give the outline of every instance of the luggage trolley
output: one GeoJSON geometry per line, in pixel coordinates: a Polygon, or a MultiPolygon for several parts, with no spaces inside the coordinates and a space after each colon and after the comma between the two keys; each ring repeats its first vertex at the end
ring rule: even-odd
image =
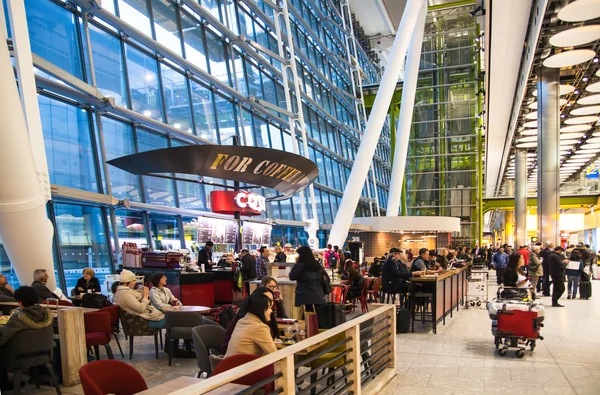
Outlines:
{"type": "Polygon", "coordinates": [[[485,265],[481,260],[475,259],[472,266],[468,280],[468,284],[465,305],[465,310],[470,306],[485,306],[488,300],[488,285],[489,273],[485,265]]]}

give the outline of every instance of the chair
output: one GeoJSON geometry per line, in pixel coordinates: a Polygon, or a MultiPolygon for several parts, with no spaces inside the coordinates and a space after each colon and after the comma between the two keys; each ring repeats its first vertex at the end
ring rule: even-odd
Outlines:
{"type": "MultiPolygon", "coordinates": [[[[226,358],[215,367],[210,377],[215,376],[229,370],[260,358],[258,355],[244,354],[238,354],[226,358]]],[[[233,381],[232,383],[237,384],[251,386],[268,378],[274,375],[274,365],[269,365],[265,367],[233,381]]],[[[274,391],[274,382],[270,382],[261,388],[268,394],[274,391]]]]}
{"type": "Polygon", "coordinates": [[[383,277],[379,276],[372,282],[372,286],[368,289],[367,294],[367,296],[372,297],[373,297],[375,303],[379,303],[379,294],[381,286],[382,278],[383,277]]]}
{"type": "Polygon", "coordinates": [[[119,322],[119,306],[110,306],[108,307],[102,308],[97,311],[102,312],[107,312],[110,314],[111,324],[111,331],[117,343],[120,352],[123,359],[124,356],[119,340],[118,334],[120,333],[119,322]]]}
{"type": "Polygon", "coordinates": [[[100,344],[104,346],[109,359],[114,359],[114,358],[110,344],[112,328],[111,327],[111,318],[109,313],[97,311],[97,312],[84,313],[84,322],[85,328],[86,346],[89,348],[93,347],[95,352],[96,360],[100,360],[99,348],[100,344]]]}
{"type": "Polygon", "coordinates": [[[209,377],[212,372],[209,355],[213,354],[218,355],[222,355],[220,348],[224,341],[226,330],[219,325],[214,325],[206,324],[192,328],[192,337],[198,368],[200,369],[197,377],[199,378],[202,372],[206,372],[209,377]]]}
{"type": "Polygon", "coordinates": [[[32,368],[33,373],[33,377],[36,383],[36,387],[40,388],[39,377],[39,366],[43,365],[47,368],[56,391],[60,395],[61,393],[56,375],[52,366],[54,343],[52,326],[40,329],[29,329],[20,331],[6,343],[1,347],[0,370],[9,369],[13,371],[14,389],[14,394],[19,395],[20,391],[21,374],[23,370],[32,368]]]}
{"type": "MultiPolygon", "coordinates": [[[[328,369],[328,374],[332,370],[345,364],[346,358],[344,357],[335,359],[338,355],[346,351],[346,343],[343,344],[320,356],[306,365],[312,369],[325,365],[322,369],[328,369]],[[326,363],[330,361],[332,363],[326,363]]],[[[341,342],[347,338],[344,332],[343,332],[328,339],[326,344],[311,352],[306,355],[306,359],[313,357],[322,351],[322,350],[333,346],[337,343],[341,342]]],[[[313,373],[310,377],[311,384],[314,384],[317,380],[318,373],[313,373]]],[[[335,381],[335,374],[327,379],[327,386],[332,385],[335,381]]],[[[314,387],[310,390],[312,395],[316,394],[316,387],[314,387]]],[[[320,334],[328,329],[319,329],[320,334]]],[[[346,374],[346,368],[342,368],[343,374],[346,374]]]]}
{"type": "Polygon", "coordinates": [[[203,324],[203,316],[196,312],[168,311],[165,314],[166,342],[165,347],[167,347],[169,359],[169,366],[172,366],[172,360],[175,348],[179,342],[179,339],[190,341],[192,340],[192,328],[203,324]]]}
{"type": "Polygon", "coordinates": [[[154,338],[156,359],[159,359],[158,352],[158,335],[160,331],[159,329],[151,328],[148,325],[148,321],[142,317],[130,314],[119,307],[119,316],[123,329],[124,334],[129,337],[129,358],[132,359],[133,354],[134,336],[153,336],[154,338]]]}
{"type": "Polygon", "coordinates": [[[102,395],[106,394],[123,395],[132,395],[148,389],[146,382],[139,372],[132,366],[124,362],[116,360],[102,360],[89,363],[80,368],[79,373],[80,378],[84,395],[102,395]]]}

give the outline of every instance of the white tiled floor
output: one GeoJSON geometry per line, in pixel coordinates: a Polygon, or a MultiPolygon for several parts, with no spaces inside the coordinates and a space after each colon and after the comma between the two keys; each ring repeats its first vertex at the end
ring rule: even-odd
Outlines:
{"type": "MultiPolygon", "coordinates": [[[[496,354],[490,327],[491,322],[485,308],[461,309],[453,318],[447,319],[445,326],[439,325],[436,336],[429,332],[403,334],[397,336],[397,375],[378,395],[400,394],[405,395],[476,395],[522,393],[528,395],[600,395],[600,303],[600,281],[593,281],[593,297],[589,300],[567,300],[565,295],[561,300],[565,308],[550,308],[550,298],[539,299],[546,307],[546,316],[541,333],[545,340],[538,341],[534,353],[526,352],[524,359],[518,359],[511,350],[505,358],[496,354]]],[[[490,298],[496,293],[490,286],[490,298]]]]}

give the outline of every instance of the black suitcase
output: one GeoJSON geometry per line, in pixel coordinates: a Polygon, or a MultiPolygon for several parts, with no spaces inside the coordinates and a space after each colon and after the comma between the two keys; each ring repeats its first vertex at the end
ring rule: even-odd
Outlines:
{"type": "Polygon", "coordinates": [[[584,281],[580,282],[580,298],[583,299],[589,299],[592,295],[592,285],[590,281],[582,282],[584,281]]]}
{"type": "Polygon", "coordinates": [[[396,333],[408,333],[410,326],[410,313],[408,309],[402,308],[396,308],[396,333]]]}
{"type": "Polygon", "coordinates": [[[321,305],[316,305],[316,311],[318,322],[319,329],[330,329],[336,326],[346,322],[346,318],[343,304],[330,303],[326,303],[321,305]]]}

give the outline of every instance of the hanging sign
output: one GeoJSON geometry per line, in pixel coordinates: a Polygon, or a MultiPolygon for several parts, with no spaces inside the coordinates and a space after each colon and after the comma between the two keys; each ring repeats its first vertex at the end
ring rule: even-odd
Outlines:
{"type": "Polygon", "coordinates": [[[264,196],[246,191],[211,191],[211,209],[213,213],[228,214],[240,213],[244,215],[260,215],[266,210],[266,200],[264,196]]]}

